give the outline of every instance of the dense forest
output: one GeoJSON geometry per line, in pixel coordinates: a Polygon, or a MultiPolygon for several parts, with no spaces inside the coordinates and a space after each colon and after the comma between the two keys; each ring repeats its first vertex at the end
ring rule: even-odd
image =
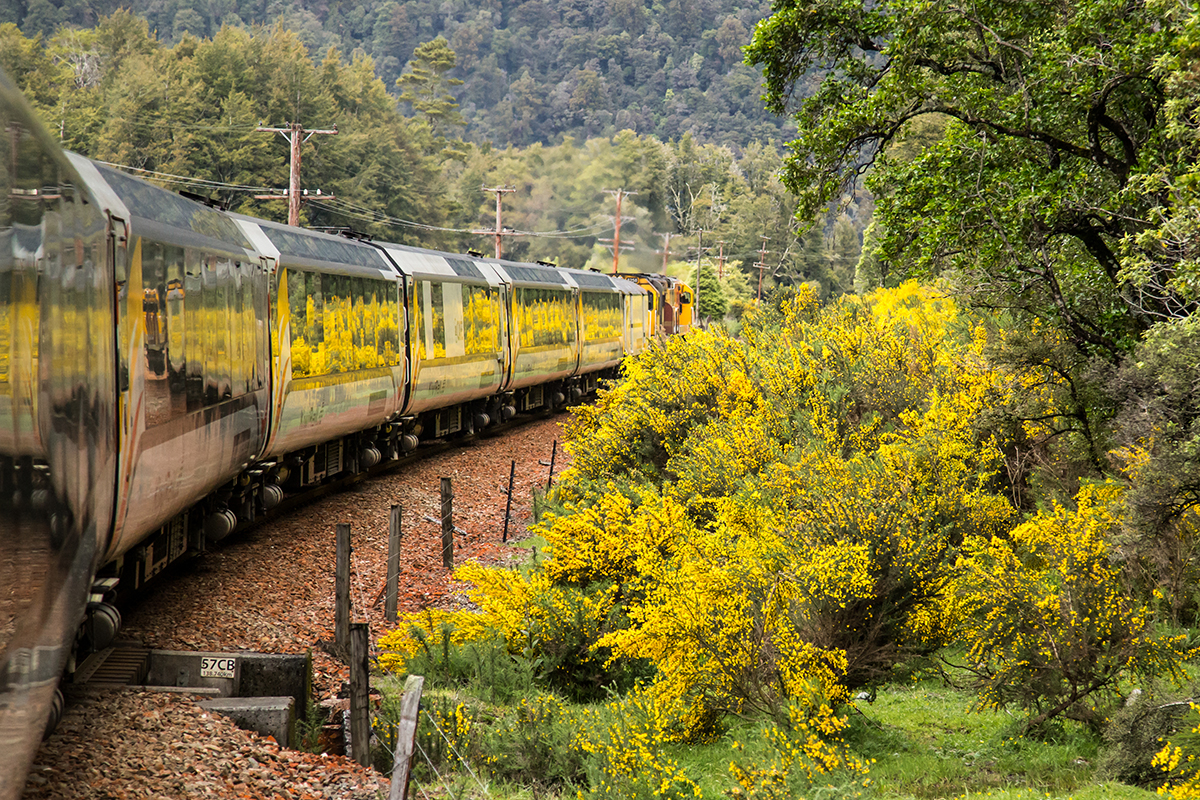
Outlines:
{"type": "Polygon", "coordinates": [[[299,119],[309,128],[339,129],[337,135],[314,135],[303,148],[302,183],[310,192],[301,217],[305,225],[352,228],[386,239],[460,252],[472,248],[491,253],[491,239],[470,232],[494,229],[495,199],[480,187],[506,186],[516,190],[504,196],[505,256],[611,269],[616,208],[611,193],[622,189],[622,270],[694,269],[700,244],[705,264],[723,277],[735,315],[757,290],[760,258],[765,289],[811,282],[823,297],[852,290],[861,234],[873,207],[866,195],[805,233],[793,215],[796,199],[777,178],[782,162],[781,144],[754,141],[737,148],[706,141],[687,132],[672,142],[626,128],[614,134],[522,147],[472,143],[461,139],[470,110],[457,105],[456,52],[440,37],[418,46],[398,86],[389,87],[379,78],[372,57],[331,48],[317,61],[299,34],[283,28],[222,27],[211,40],[185,36],[171,46],[156,38],[144,19],[119,10],[87,30],[63,25],[52,36],[26,35],[12,23],[0,24],[0,62],[69,149],[138,171],[142,176],[213,198],[233,209],[269,219],[286,219],[285,203],[254,197],[278,192],[288,182],[286,141],[255,128],[299,119]],[[411,98],[412,116],[401,114],[402,97],[411,98]]]}
{"type": "Polygon", "coordinates": [[[392,89],[418,46],[442,36],[458,56],[447,77],[463,81],[459,93],[466,141],[504,146],[559,143],[565,135],[581,140],[628,130],[670,141],[689,133],[707,143],[743,146],[753,141],[783,140],[794,130],[787,119],[766,112],[761,101],[761,74],[742,62],[742,51],[756,23],[769,13],[769,4],[758,0],[581,0],[566,2],[495,0],[484,2],[409,0],[371,3],[330,0],[13,0],[0,6],[0,23],[14,23],[28,36],[53,36],[63,24],[86,29],[123,6],[147,21],[154,38],[169,46],[187,37],[214,38],[224,26],[279,25],[294,32],[318,62],[332,48],[349,55],[360,51],[372,58],[376,74],[392,89]]]}

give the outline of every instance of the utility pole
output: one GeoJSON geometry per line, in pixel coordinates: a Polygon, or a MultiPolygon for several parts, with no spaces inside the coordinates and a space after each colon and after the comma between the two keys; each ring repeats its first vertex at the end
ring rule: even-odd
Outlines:
{"type": "Polygon", "coordinates": [[[719,253],[717,261],[718,267],[718,279],[723,279],[723,266],[725,262],[725,258],[723,254],[723,247],[725,243],[725,240],[718,240],[719,249],[719,253]]]}
{"type": "MultiPolygon", "coordinates": [[[[288,127],[272,127],[260,126],[255,129],[259,132],[273,132],[278,133],[290,142],[290,163],[288,224],[292,226],[299,226],[299,212],[301,191],[300,184],[301,145],[314,135],[320,134],[327,135],[336,135],[338,131],[336,125],[333,129],[313,130],[307,130],[299,123],[292,122],[288,127]]],[[[268,196],[262,199],[274,199],[268,196]]]]}
{"type": "Polygon", "coordinates": [[[765,256],[768,251],[764,248],[768,237],[766,236],[761,236],[762,242],[759,252],[760,256],[759,261],[754,265],[758,270],[758,285],[757,302],[761,304],[762,284],[762,277],[765,266],[765,256]]]}
{"type": "Polygon", "coordinates": [[[698,327],[701,320],[700,307],[700,292],[701,270],[702,257],[703,251],[702,238],[704,231],[703,229],[698,229],[697,263],[696,268],[696,284],[694,288],[694,303],[693,318],[696,322],[698,327]]]}
{"type": "Polygon", "coordinates": [[[620,229],[622,219],[621,212],[622,198],[626,196],[634,196],[638,194],[637,192],[628,192],[623,189],[605,190],[605,193],[615,196],[616,200],[616,213],[614,225],[613,254],[613,269],[612,274],[617,276],[619,267],[620,237],[620,229]]]}
{"type": "MultiPolygon", "coordinates": [[[[495,257],[499,260],[501,257],[502,249],[501,245],[502,237],[505,233],[502,228],[501,221],[501,194],[515,192],[515,188],[499,187],[481,187],[481,191],[495,193],[496,197],[495,228],[494,234],[495,238],[495,257]]],[[[476,233],[486,233],[483,231],[476,231],[476,233]]]]}

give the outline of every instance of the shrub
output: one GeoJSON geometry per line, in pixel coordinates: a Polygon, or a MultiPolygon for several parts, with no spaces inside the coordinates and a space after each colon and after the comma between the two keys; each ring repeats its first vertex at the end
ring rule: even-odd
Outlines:
{"type": "MultiPolygon", "coordinates": [[[[763,734],[770,756],[763,762],[730,762],[730,772],[736,784],[731,793],[733,797],[748,800],[785,800],[808,795],[814,786],[823,784],[827,791],[822,796],[858,797],[870,782],[864,777],[870,767],[852,754],[841,739],[848,724],[847,717],[836,715],[817,687],[815,695],[804,698],[804,702],[790,704],[787,723],[768,725],[763,734]]],[[[734,750],[745,752],[745,746],[735,741],[734,750]]]]}
{"type": "Polygon", "coordinates": [[[1167,743],[1155,757],[1153,764],[1168,775],[1168,783],[1159,789],[1159,793],[1167,796],[1172,800],[1195,800],[1200,797],[1200,706],[1192,703],[1181,721],[1181,730],[1169,739],[1167,743]]]}
{"type": "Polygon", "coordinates": [[[1137,691],[1113,713],[1103,735],[1103,747],[1097,769],[1098,774],[1129,784],[1147,788],[1154,788],[1163,784],[1168,778],[1154,763],[1155,756],[1163,749],[1163,743],[1178,733],[1182,719],[1189,708],[1187,700],[1159,700],[1149,693],[1137,691]]]}
{"type": "Polygon", "coordinates": [[[1179,666],[1187,651],[1183,637],[1155,636],[1148,605],[1137,598],[1121,565],[1114,561],[1110,537],[1119,528],[1121,489],[1116,484],[1089,485],[1080,491],[1075,511],[1060,507],[1036,517],[1014,530],[1009,538],[973,537],[965,544],[961,570],[951,589],[962,638],[978,681],[981,707],[1019,706],[1030,714],[1025,730],[1033,730],[1061,714],[1099,729],[1111,702],[1119,698],[1119,679],[1180,676],[1179,666]]]}

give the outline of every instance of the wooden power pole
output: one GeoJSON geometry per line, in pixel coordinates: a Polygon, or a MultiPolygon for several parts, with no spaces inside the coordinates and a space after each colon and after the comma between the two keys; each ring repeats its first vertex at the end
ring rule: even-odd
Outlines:
{"type": "MultiPolygon", "coordinates": [[[[515,188],[497,187],[481,187],[482,191],[495,193],[496,197],[495,224],[495,258],[500,260],[502,252],[502,236],[505,234],[502,228],[501,219],[502,212],[501,199],[502,194],[507,193],[515,192],[515,188]]],[[[480,234],[487,233],[486,231],[473,231],[480,234]]]]}
{"type": "Polygon", "coordinates": [[[613,258],[613,269],[612,274],[617,276],[619,269],[620,237],[620,231],[622,219],[621,210],[623,196],[634,196],[638,194],[637,192],[628,192],[623,189],[616,190],[605,190],[605,193],[615,196],[616,200],[616,215],[614,221],[613,258]]]}
{"type": "Polygon", "coordinates": [[[765,266],[765,256],[767,252],[765,245],[768,237],[761,235],[762,243],[759,252],[760,256],[759,261],[754,265],[758,270],[758,283],[757,302],[761,304],[762,284],[762,277],[765,266]]]}
{"type": "MultiPolygon", "coordinates": [[[[301,144],[316,134],[334,135],[338,133],[336,126],[332,129],[314,130],[305,129],[301,124],[293,122],[286,127],[274,127],[258,126],[255,131],[278,133],[290,141],[290,164],[288,225],[299,226],[299,212],[301,191],[300,184],[301,144]]],[[[258,197],[260,199],[275,199],[272,195],[258,197]]]]}

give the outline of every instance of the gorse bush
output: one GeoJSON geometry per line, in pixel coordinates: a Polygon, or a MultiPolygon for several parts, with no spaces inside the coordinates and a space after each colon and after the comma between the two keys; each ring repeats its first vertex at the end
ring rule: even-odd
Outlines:
{"type": "MultiPolygon", "coordinates": [[[[623,379],[576,413],[567,438],[573,456],[535,530],[546,542],[541,560],[518,571],[468,564],[457,570],[478,612],[423,612],[383,639],[384,663],[400,668],[445,649],[491,639],[529,666],[531,681],[578,701],[629,691],[622,725],[640,713],[653,721],[615,737],[612,746],[654,740],[641,759],[658,771],[667,794],[691,791],[658,749],[673,742],[715,742],[734,716],[769,720],[776,730],[773,760],[739,766],[742,792],[766,796],[799,789],[812,758],[840,773],[853,794],[858,768],[849,757],[818,756],[817,741],[837,755],[835,713],[857,688],[888,682],[896,665],[927,657],[951,642],[965,649],[984,705],[1025,710],[1027,731],[1067,716],[1098,728],[1131,678],[1174,674],[1189,650],[1181,640],[1153,633],[1155,603],[1144,563],[1121,548],[1127,493],[1117,482],[1094,485],[1023,523],[1014,502],[1026,497],[1027,477],[1005,460],[1018,446],[1006,436],[1051,437],[1032,420],[1015,426],[995,409],[1044,393],[1048,403],[1061,395],[991,366],[984,356],[996,334],[931,288],[908,284],[821,307],[807,291],[747,315],[738,341],[716,328],[673,338],[626,362],[623,379]]],[[[621,785],[626,753],[593,750],[610,766],[588,778],[591,788],[621,785]]]]}
{"type": "MultiPolygon", "coordinates": [[[[453,624],[457,642],[498,633],[512,652],[527,655],[550,685],[600,692],[649,662],[656,678],[646,692],[678,716],[670,734],[685,740],[715,736],[725,713],[767,712],[786,722],[789,702],[817,681],[837,704],[851,687],[880,680],[896,661],[941,645],[948,633],[939,596],[964,537],[991,535],[1009,528],[1014,510],[992,487],[999,449],[976,426],[981,410],[1005,397],[1006,385],[982,361],[983,336],[946,298],[909,284],[864,301],[849,299],[823,308],[805,291],[776,308],[748,314],[741,341],[714,329],[673,338],[625,364],[625,378],[577,413],[569,434],[573,463],[560,477],[555,496],[562,506],[539,523],[547,554],[539,568],[527,574],[468,565],[459,570],[482,614],[427,612],[419,625],[453,624]]],[[[421,645],[406,630],[383,640],[401,662],[421,645]]]]}
{"type": "Polygon", "coordinates": [[[953,613],[959,620],[959,633],[979,681],[980,705],[1002,707],[1013,703],[1031,712],[1027,725],[1030,730],[1061,714],[1099,729],[1108,715],[1108,706],[1121,698],[1119,681],[1124,678],[1179,677],[1179,664],[1189,652],[1184,636],[1156,635],[1149,604],[1138,600],[1126,571],[1114,559],[1109,537],[1118,524],[1123,490],[1111,483],[1087,486],[1080,492],[1075,510],[1060,508],[1041,514],[1015,529],[1007,538],[972,537],[966,544],[951,593],[953,613]]]}
{"type": "MultiPolygon", "coordinates": [[[[810,696],[789,705],[787,722],[769,726],[763,733],[770,754],[767,759],[755,763],[745,760],[730,762],[730,772],[736,783],[730,795],[747,800],[788,800],[806,795],[816,786],[823,786],[825,797],[860,797],[871,782],[866,777],[870,766],[851,753],[841,738],[848,725],[846,716],[838,716],[822,698],[810,696]]],[[[744,746],[735,740],[733,749],[744,752],[744,746]]]]}
{"type": "Polygon", "coordinates": [[[1159,792],[1173,800],[1195,800],[1200,797],[1200,707],[1193,703],[1181,722],[1181,731],[1170,738],[1154,759],[1154,765],[1166,773],[1168,780],[1164,786],[1159,788],[1159,792]]]}

